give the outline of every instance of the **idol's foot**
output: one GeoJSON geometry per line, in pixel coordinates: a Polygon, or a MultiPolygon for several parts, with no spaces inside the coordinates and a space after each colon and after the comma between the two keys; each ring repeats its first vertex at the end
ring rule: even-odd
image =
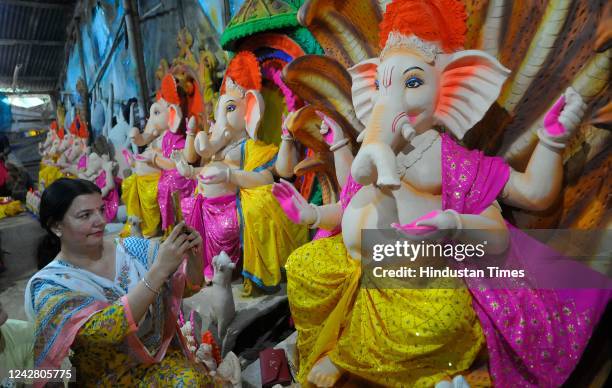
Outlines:
{"type": "Polygon", "coordinates": [[[313,384],[319,387],[333,387],[334,385],[342,375],[342,370],[332,363],[332,362],[328,356],[325,356],[314,365],[308,376],[308,381],[313,384]]]}

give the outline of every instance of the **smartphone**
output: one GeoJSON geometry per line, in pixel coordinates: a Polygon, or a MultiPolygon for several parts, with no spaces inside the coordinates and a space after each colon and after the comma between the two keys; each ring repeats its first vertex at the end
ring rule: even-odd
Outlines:
{"type": "Polygon", "coordinates": [[[175,221],[175,225],[179,223],[184,220],[181,207],[180,200],[180,196],[178,191],[174,191],[171,195],[174,215],[175,221]]]}

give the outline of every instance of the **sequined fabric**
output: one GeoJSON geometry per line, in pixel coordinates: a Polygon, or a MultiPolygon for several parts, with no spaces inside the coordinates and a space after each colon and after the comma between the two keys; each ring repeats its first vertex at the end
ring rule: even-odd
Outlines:
{"type": "Polygon", "coordinates": [[[289,258],[286,266],[288,281],[288,294],[290,306],[298,334],[299,369],[298,380],[303,384],[316,361],[327,354],[334,363],[349,373],[381,385],[398,387],[419,386],[434,386],[438,381],[469,368],[484,343],[484,337],[471,305],[471,298],[466,289],[368,289],[359,287],[361,272],[360,263],[350,258],[343,244],[341,234],[309,243],[298,249],[289,258]]]}
{"type": "Polygon", "coordinates": [[[52,165],[48,165],[41,162],[39,173],[39,191],[42,193],[46,187],[50,186],[54,182],[58,179],[67,176],[61,172],[61,170],[57,167],[52,165]]]}
{"type": "MultiPolygon", "coordinates": [[[[136,216],[142,221],[140,225],[144,236],[151,237],[157,235],[160,222],[160,213],[157,198],[160,173],[154,173],[140,176],[135,174],[131,175],[122,181],[122,193],[121,198],[126,207],[127,216],[136,216]]],[[[130,235],[129,224],[126,224],[121,234],[124,236],[130,235]]]]}
{"type": "MultiPolygon", "coordinates": [[[[105,206],[105,217],[107,222],[112,222],[116,217],[119,205],[119,195],[118,188],[121,184],[121,180],[115,178],[115,188],[108,193],[103,199],[105,206]]],[[[106,185],[106,172],[102,171],[95,180],[95,184],[102,190],[106,185]]]]}
{"type": "MultiPolygon", "coordinates": [[[[601,316],[610,298],[610,290],[551,290],[537,289],[538,276],[555,276],[555,268],[549,266],[549,271],[539,274],[531,270],[529,280],[507,279],[507,289],[499,289],[499,280],[494,290],[486,282],[469,278],[465,279],[473,296],[473,306],[480,320],[487,342],[490,373],[496,386],[531,387],[555,387],[563,384],[577,364],[597,322],[601,316]]],[[[500,158],[484,156],[480,151],[469,151],[459,146],[447,135],[442,135],[442,185],[443,207],[467,214],[479,214],[489,206],[501,192],[509,177],[509,168],[500,158]]],[[[510,235],[510,247],[505,260],[509,268],[526,268],[546,259],[546,256],[557,257],[557,253],[544,246],[532,238],[508,224],[510,235]]]]}
{"type": "Polygon", "coordinates": [[[237,215],[237,206],[236,195],[231,195],[214,198],[205,198],[200,194],[193,198],[188,198],[182,201],[182,207],[185,208],[184,214],[188,214],[185,219],[187,224],[193,227],[199,232],[203,239],[204,247],[203,257],[204,267],[204,274],[206,278],[212,279],[214,273],[212,265],[212,258],[224,250],[235,264],[241,259],[240,228],[237,215]]]}
{"type": "MultiPolygon", "coordinates": [[[[348,204],[352,198],[359,190],[362,186],[354,180],[350,174],[349,175],[346,183],[343,187],[340,194],[340,201],[343,211],[348,205],[348,204]]],[[[335,235],[341,233],[341,227],[339,224],[337,227],[330,231],[323,229],[319,229],[313,238],[313,240],[317,240],[323,238],[330,237],[335,235]]]]}
{"type": "MultiPolygon", "coordinates": [[[[181,176],[175,168],[171,170],[163,170],[158,184],[158,201],[162,224],[162,229],[165,230],[175,222],[171,196],[174,191],[178,191],[180,200],[188,197],[192,195],[197,185],[197,181],[181,176]]],[[[185,146],[185,136],[166,131],[162,141],[162,152],[164,157],[169,158],[174,150],[182,150],[185,146]]]]}

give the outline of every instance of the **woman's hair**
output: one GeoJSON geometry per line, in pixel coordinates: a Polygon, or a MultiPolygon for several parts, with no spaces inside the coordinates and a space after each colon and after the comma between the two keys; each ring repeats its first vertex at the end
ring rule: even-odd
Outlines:
{"type": "Polygon", "coordinates": [[[96,193],[100,194],[101,190],[93,183],[87,180],[79,179],[60,178],[45,189],[41,197],[39,214],[41,226],[48,232],[39,245],[37,257],[39,270],[44,267],[59,253],[61,246],[60,239],[52,232],[51,227],[56,223],[62,221],[65,215],[75,198],[81,195],[92,194],[96,193]]]}

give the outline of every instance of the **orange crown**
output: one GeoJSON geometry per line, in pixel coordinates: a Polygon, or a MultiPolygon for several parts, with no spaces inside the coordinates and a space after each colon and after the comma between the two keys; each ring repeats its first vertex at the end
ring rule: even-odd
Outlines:
{"type": "Polygon", "coordinates": [[[178,105],[180,104],[180,98],[177,90],[178,86],[176,81],[174,77],[170,74],[166,74],[162,80],[161,85],[161,91],[158,95],[158,99],[160,97],[167,101],[168,103],[178,105]]]}
{"type": "Polygon", "coordinates": [[[466,22],[467,16],[463,2],[459,0],[395,0],[387,6],[383,19],[380,25],[380,43],[381,49],[385,47],[390,32],[395,31],[407,36],[414,35],[424,41],[439,44],[445,52],[451,52],[459,50],[464,47],[467,29],[466,22]]]}
{"type": "Polygon", "coordinates": [[[226,82],[227,77],[229,77],[237,84],[244,89],[249,90],[260,90],[262,85],[262,78],[258,60],[252,52],[246,51],[241,51],[231,60],[227,68],[220,92],[221,94],[225,94],[226,82]]]}

